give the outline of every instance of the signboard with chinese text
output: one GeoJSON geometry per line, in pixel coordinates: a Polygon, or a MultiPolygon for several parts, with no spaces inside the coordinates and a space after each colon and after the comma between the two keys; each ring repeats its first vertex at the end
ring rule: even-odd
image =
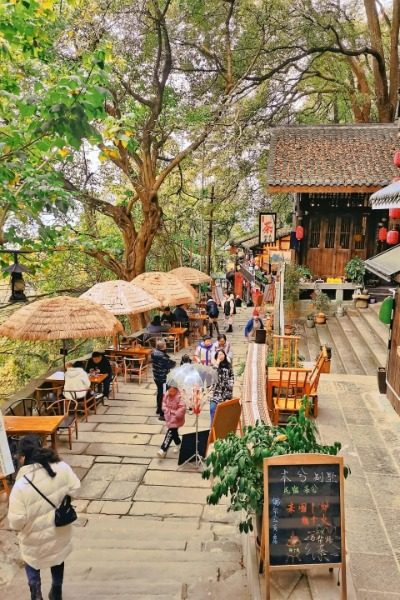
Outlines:
{"type": "Polygon", "coordinates": [[[343,485],[343,457],[313,454],[295,454],[264,459],[264,538],[266,567],[269,571],[313,568],[317,567],[342,567],[341,599],[346,599],[345,543],[343,485]]]}
{"type": "Polygon", "coordinates": [[[0,475],[5,476],[14,473],[14,467],[6,434],[3,416],[0,409],[0,475]]]}
{"type": "Polygon", "coordinates": [[[276,240],[276,213],[259,213],[259,244],[264,244],[271,243],[275,244],[276,240]]]}

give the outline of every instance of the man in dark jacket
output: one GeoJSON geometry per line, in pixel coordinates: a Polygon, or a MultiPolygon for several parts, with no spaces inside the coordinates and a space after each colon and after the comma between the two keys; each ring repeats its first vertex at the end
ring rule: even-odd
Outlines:
{"type": "Polygon", "coordinates": [[[112,368],[108,358],[104,354],[100,352],[93,352],[91,357],[87,363],[86,370],[89,374],[92,371],[97,371],[102,374],[106,374],[107,378],[102,382],[103,390],[103,402],[107,402],[109,395],[112,378],[112,368]]]}
{"type": "Polygon", "coordinates": [[[218,336],[220,335],[218,323],[218,319],[219,313],[218,305],[212,297],[208,297],[206,305],[206,311],[209,318],[209,331],[211,338],[213,334],[213,327],[214,327],[218,336]]]}
{"type": "Polygon", "coordinates": [[[175,309],[173,314],[175,319],[175,323],[179,326],[181,327],[188,328],[189,326],[189,317],[186,311],[183,306],[184,305],[178,305],[175,309]]]}
{"type": "Polygon", "coordinates": [[[162,408],[162,402],[168,373],[177,364],[169,356],[166,351],[166,343],[164,339],[159,339],[156,344],[156,348],[151,354],[153,370],[153,377],[157,387],[157,397],[156,395],[157,407],[156,412],[159,416],[159,420],[165,420],[162,408]]]}

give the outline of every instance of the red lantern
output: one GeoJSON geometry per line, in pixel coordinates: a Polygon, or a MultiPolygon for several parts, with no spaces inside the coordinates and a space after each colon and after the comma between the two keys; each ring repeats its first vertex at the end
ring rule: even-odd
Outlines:
{"type": "Polygon", "coordinates": [[[378,231],[378,240],[381,242],[385,242],[387,237],[387,232],[388,234],[387,228],[383,227],[380,227],[378,231]]]}
{"type": "Polygon", "coordinates": [[[400,238],[399,231],[397,230],[390,230],[387,235],[387,243],[390,245],[397,245],[399,242],[399,236],[400,238]]]}
{"type": "Polygon", "coordinates": [[[393,219],[400,219],[400,208],[393,208],[389,210],[389,217],[393,219]]]}
{"type": "Polygon", "coordinates": [[[304,230],[303,226],[299,225],[298,225],[295,230],[296,238],[298,241],[302,240],[304,236],[304,230]]]}
{"type": "Polygon", "coordinates": [[[396,151],[393,157],[393,163],[396,167],[400,168],[400,150],[396,151]]]}

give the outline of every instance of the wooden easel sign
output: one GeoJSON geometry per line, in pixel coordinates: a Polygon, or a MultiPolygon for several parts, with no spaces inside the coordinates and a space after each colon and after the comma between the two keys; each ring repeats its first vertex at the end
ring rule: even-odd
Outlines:
{"type": "Polygon", "coordinates": [[[264,484],[263,547],[265,558],[266,600],[270,600],[270,575],[274,571],[341,568],[341,581],[340,596],[341,600],[347,600],[345,536],[344,503],[343,491],[344,487],[343,457],[317,454],[291,454],[264,459],[264,484]]]}

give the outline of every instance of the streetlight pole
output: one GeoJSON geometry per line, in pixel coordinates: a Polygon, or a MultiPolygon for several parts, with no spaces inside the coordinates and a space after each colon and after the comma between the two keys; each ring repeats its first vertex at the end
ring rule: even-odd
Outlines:
{"type": "Polygon", "coordinates": [[[209,222],[208,232],[207,247],[207,274],[211,276],[211,262],[212,250],[213,228],[213,224],[214,202],[214,184],[211,189],[210,203],[209,222]]]}

